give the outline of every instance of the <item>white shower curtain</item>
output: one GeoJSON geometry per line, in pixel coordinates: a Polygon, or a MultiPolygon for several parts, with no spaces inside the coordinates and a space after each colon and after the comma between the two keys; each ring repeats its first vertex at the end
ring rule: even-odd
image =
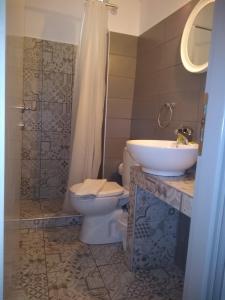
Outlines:
{"type": "MultiPolygon", "coordinates": [[[[82,182],[85,178],[97,178],[101,162],[102,152],[102,132],[106,83],[107,42],[108,24],[108,14],[107,9],[104,3],[97,0],[88,0],[85,4],[85,12],[81,35],[81,41],[79,47],[75,79],[73,101],[72,132],[70,169],[69,171],[68,188],[73,184],[82,182]]],[[[64,210],[72,210],[70,203],[67,189],[64,205],[64,210]]]]}

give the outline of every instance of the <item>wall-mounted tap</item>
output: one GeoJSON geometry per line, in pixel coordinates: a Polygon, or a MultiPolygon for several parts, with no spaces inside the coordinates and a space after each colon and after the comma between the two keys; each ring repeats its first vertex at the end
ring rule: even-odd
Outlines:
{"type": "Polygon", "coordinates": [[[186,145],[193,140],[193,129],[190,127],[186,127],[182,126],[182,127],[175,130],[175,133],[177,137],[177,144],[184,144],[186,145]]]}

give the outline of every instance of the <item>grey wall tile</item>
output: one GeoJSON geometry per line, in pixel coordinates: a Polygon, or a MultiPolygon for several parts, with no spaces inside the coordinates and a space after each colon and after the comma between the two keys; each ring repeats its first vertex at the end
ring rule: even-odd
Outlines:
{"type": "Polygon", "coordinates": [[[109,100],[108,98],[107,113],[108,118],[120,118],[131,119],[132,115],[132,106],[133,102],[132,99],[114,99],[110,98],[109,100]]]}
{"type": "Polygon", "coordinates": [[[162,105],[167,102],[172,102],[176,103],[174,110],[173,119],[175,121],[185,122],[186,121],[197,122],[198,120],[198,107],[199,105],[198,100],[201,96],[199,91],[195,92],[189,91],[185,91],[183,92],[179,92],[160,94],[159,97],[159,105],[162,105]]]}
{"type": "Polygon", "coordinates": [[[196,5],[198,1],[199,0],[193,0],[195,1],[191,1],[188,3],[183,7],[171,15],[166,19],[165,20],[165,39],[168,40],[173,38],[182,34],[183,30],[183,29],[190,14],[195,4],[196,5]]]}
{"type": "Polygon", "coordinates": [[[134,119],[132,120],[131,129],[131,139],[154,139],[155,135],[155,131],[156,123],[154,120],[150,119],[134,119]]]}
{"type": "Polygon", "coordinates": [[[145,101],[138,101],[138,99],[134,102],[133,107],[133,115],[132,115],[134,119],[156,119],[159,112],[160,106],[160,99],[158,95],[155,95],[150,97],[145,101]]]}
{"type": "Polygon", "coordinates": [[[117,76],[131,78],[135,78],[136,66],[136,58],[129,57],[118,55],[112,55],[111,53],[110,58],[110,63],[109,70],[109,74],[113,76],[117,76]]]}
{"type": "Polygon", "coordinates": [[[107,138],[129,138],[130,134],[130,130],[131,120],[127,119],[108,119],[106,130],[106,134],[107,138]]]}
{"type": "Polygon", "coordinates": [[[105,166],[104,175],[106,176],[103,176],[109,180],[113,180],[111,179],[115,178],[116,174],[117,173],[119,164],[122,162],[120,159],[108,158],[105,160],[105,166]]]}
{"type": "Polygon", "coordinates": [[[168,67],[173,66],[180,64],[181,64],[180,45],[181,41],[181,37],[179,36],[167,42],[162,44],[157,48],[158,52],[161,55],[160,60],[157,60],[158,64],[158,69],[163,69],[168,67]]]}
{"type": "Polygon", "coordinates": [[[126,145],[127,138],[109,138],[107,139],[106,140],[106,158],[120,159],[122,162],[123,154],[123,150],[126,145]]]}
{"type": "Polygon", "coordinates": [[[134,100],[134,104],[137,98],[139,101],[140,99],[144,100],[148,99],[152,96],[156,94],[157,94],[159,86],[157,77],[158,73],[154,74],[150,76],[143,76],[143,74],[139,73],[137,73],[137,77],[135,81],[134,100]]]}
{"type": "Polygon", "coordinates": [[[139,38],[138,45],[138,56],[143,54],[144,53],[149,51],[153,48],[164,42],[165,38],[165,23],[162,21],[154,26],[151,30],[148,30],[142,34],[139,38]]]}
{"type": "Polygon", "coordinates": [[[110,33],[110,61],[109,68],[107,109],[106,126],[106,154],[105,169],[106,177],[109,178],[113,177],[115,179],[114,175],[117,171],[118,158],[122,160],[123,149],[126,140],[130,138],[130,127],[131,123],[133,99],[135,79],[136,67],[137,43],[138,39],[137,37],[116,33],[110,33]],[[111,161],[107,159],[111,157],[111,161]]]}
{"type": "MultiPolygon", "coordinates": [[[[205,83],[205,74],[192,74],[185,70],[181,63],[180,52],[180,44],[182,32],[187,19],[193,7],[198,2],[195,0],[190,2],[179,10],[155,26],[144,33],[139,39],[138,48],[137,67],[132,115],[132,119],[131,134],[132,138],[136,138],[171,139],[175,139],[174,130],[178,126],[188,124],[195,129],[195,139],[198,139],[199,125],[199,121],[202,111],[200,102],[201,94],[204,89],[205,83]],[[167,102],[175,102],[176,104],[174,111],[172,123],[165,129],[160,129],[157,124],[157,118],[161,105],[167,102]],[[151,126],[151,132],[148,131],[151,126]],[[151,121],[152,126],[149,125],[151,121]]],[[[167,112],[162,112],[162,120],[167,121],[169,116],[167,112]]]]}
{"type": "Polygon", "coordinates": [[[138,38],[134,36],[122,34],[111,32],[110,35],[110,53],[112,54],[116,54],[125,56],[136,57],[137,49],[137,44],[138,38]]]}
{"type": "Polygon", "coordinates": [[[109,83],[108,92],[109,98],[133,99],[134,87],[134,79],[127,78],[123,77],[109,76],[109,83]]]}
{"type": "Polygon", "coordinates": [[[185,91],[199,91],[201,87],[201,81],[202,83],[201,77],[205,75],[199,74],[193,74],[185,70],[183,66],[181,65],[176,65],[178,66],[173,66],[169,68],[165,69],[161,71],[157,74],[158,78],[157,83],[157,90],[162,93],[165,92],[171,92],[178,91],[176,92],[185,91]]]}

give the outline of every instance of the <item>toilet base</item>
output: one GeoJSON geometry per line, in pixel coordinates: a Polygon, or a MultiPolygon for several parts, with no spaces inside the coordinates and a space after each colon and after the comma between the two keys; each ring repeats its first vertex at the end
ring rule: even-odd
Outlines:
{"type": "Polygon", "coordinates": [[[121,242],[122,240],[122,234],[118,227],[118,221],[121,216],[123,212],[123,210],[122,209],[118,209],[107,215],[99,216],[84,216],[84,217],[81,228],[80,236],[80,240],[85,243],[90,244],[108,244],[112,243],[121,242]]]}

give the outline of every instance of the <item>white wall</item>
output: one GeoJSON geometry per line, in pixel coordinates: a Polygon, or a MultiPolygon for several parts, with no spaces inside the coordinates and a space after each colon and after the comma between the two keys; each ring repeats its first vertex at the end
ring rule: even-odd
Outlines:
{"type": "Polygon", "coordinates": [[[110,2],[117,4],[119,7],[117,14],[118,15],[114,15],[110,14],[109,17],[109,27],[110,31],[111,31],[138,36],[139,34],[140,19],[141,13],[141,5],[140,0],[110,0],[110,2]]]}
{"type": "MultiPolygon", "coordinates": [[[[85,0],[26,0],[25,32],[25,36],[26,36],[62,42],[77,44],[79,40],[79,36],[80,32],[83,9],[85,0]]],[[[112,31],[134,35],[139,35],[140,13],[140,0],[112,0],[112,2],[120,6],[116,15],[109,13],[109,29],[112,31]]]]}
{"type": "Polygon", "coordinates": [[[139,30],[140,34],[141,34],[161,21],[183,6],[187,3],[191,1],[189,0],[140,0],[141,4],[141,9],[140,28],[139,30]]]}

